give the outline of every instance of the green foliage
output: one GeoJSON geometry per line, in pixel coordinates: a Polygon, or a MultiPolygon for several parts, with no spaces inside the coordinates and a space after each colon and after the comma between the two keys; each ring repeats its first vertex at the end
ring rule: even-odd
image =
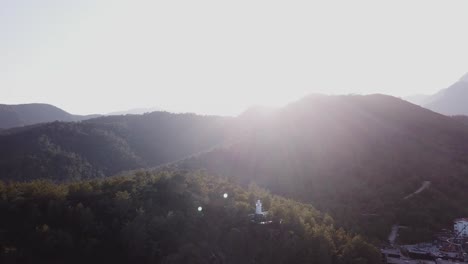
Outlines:
{"type": "Polygon", "coordinates": [[[245,190],[223,178],[208,176],[201,172],[196,173],[170,172],[151,173],[140,171],[133,175],[64,184],[56,184],[45,181],[36,181],[28,183],[5,183],[0,181],[0,255],[6,263],[38,263],[42,262],[67,263],[267,263],[379,263],[378,251],[362,239],[334,228],[332,219],[307,205],[273,195],[257,187],[245,190]],[[254,199],[262,199],[275,222],[271,225],[256,225],[249,221],[248,214],[254,212],[254,199]],[[229,193],[227,200],[222,197],[223,193],[229,193]],[[198,206],[204,207],[202,212],[197,211],[198,206]]]}
{"type": "MultiPolygon", "coordinates": [[[[371,95],[367,96],[311,96],[265,116],[248,112],[236,119],[188,114],[172,114],[159,112],[137,116],[119,116],[99,118],[79,123],[54,123],[6,131],[0,134],[0,177],[5,180],[26,181],[33,179],[49,179],[55,182],[88,180],[116,174],[124,171],[176,162],[176,167],[190,170],[205,169],[209,172],[229,177],[230,181],[251,187],[246,197],[235,202],[238,209],[247,212],[255,192],[262,196],[266,206],[283,218],[302,223],[291,210],[281,207],[277,209],[270,194],[260,188],[265,188],[273,193],[310,204],[333,217],[334,221],[328,218],[326,222],[353,232],[385,241],[393,223],[410,227],[402,238],[409,240],[426,239],[430,233],[450,226],[453,218],[468,216],[466,202],[468,198],[468,127],[463,117],[449,118],[389,96],[371,95]],[[431,181],[430,188],[408,199],[403,198],[419,188],[424,181],[431,181]]],[[[132,205],[127,201],[135,199],[132,192],[123,188],[113,192],[113,212],[124,213],[132,205]],[[126,190],[130,196],[128,200],[115,198],[118,192],[121,197],[126,190]]],[[[89,181],[69,188],[72,195],[94,197],[97,186],[89,181]]],[[[175,193],[182,193],[186,186],[185,182],[172,181],[168,187],[175,193]]],[[[216,200],[217,195],[197,197],[199,203],[216,200]]],[[[138,172],[137,179],[148,178],[145,172],[138,172]]],[[[206,193],[206,186],[196,185],[200,193],[206,193]]]]}

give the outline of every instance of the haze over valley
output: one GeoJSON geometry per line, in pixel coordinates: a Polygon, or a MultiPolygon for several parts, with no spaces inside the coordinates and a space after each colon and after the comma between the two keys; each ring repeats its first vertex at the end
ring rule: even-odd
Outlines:
{"type": "Polygon", "coordinates": [[[125,263],[274,264],[279,263],[362,264],[468,264],[468,63],[466,30],[468,5],[466,1],[341,1],[176,1],[40,1],[22,0],[0,2],[0,201],[0,263],[125,263]]]}

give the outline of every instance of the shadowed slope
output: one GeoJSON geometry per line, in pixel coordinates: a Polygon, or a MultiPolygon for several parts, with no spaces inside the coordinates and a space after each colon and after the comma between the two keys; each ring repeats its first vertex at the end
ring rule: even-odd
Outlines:
{"type": "Polygon", "coordinates": [[[230,118],[203,116],[199,116],[192,114],[172,114],[164,112],[155,112],[150,114],[130,116],[115,116],[98,118],[78,123],[69,123],[57,122],[6,131],[0,138],[0,177],[4,179],[25,180],[45,178],[63,181],[105,176],[109,176],[122,171],[144,167],[150,167],[177,160],[198,152],[208,149],[224,141],[226,137],[226,128],[230,118]]]}
{"type": "Polygon", "coordinates": [[[386,236],[386,229],[381,227],[388,226],[393,221],[405,221],[410,224],[418,222],[428,228],[450,223],[452,218],[467,211],[460,202],[468,201],[468,127],[461,122],[389,96],[372,95],[368,96],[312,96],[289,105],[267,121],[259,125],[237,143],[185,161],[178,165],[188,168],[204,168],[236,179],[245,184],[252,181],[279,194],[309,202],[321,209],[329,211],[345,224],[356,229],[366,223],[362,216],[369,215],[380,215],[372,222],[377,225],[380,221],[383,226],[375,228],[382,237],[386,236]],[[423,181],[432,181],[432,187],[414,198],[403,202],[404,197],[419,187],[423,181]],[[435,203],[443,206],[437,207],[435,203]]]}

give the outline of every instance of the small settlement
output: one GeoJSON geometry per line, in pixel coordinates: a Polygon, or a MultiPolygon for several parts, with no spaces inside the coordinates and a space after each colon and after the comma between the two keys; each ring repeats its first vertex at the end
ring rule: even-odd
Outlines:
{"type": "Polygon", "coordinates": [[[435,235],[433,243],[423,243],[411,245],[396,245],[394,241],[397,235],[398,230],[398,226],[393,227],[389,238],[390,242],[390,246],[381,249],[383,259],[383,263],[394,264],[453,264],[457,263],[462,264],[468,264],[468,256],[466,252],[468,252],[468,218],[455,219],[453,230],[445,230],[435,235]]]}

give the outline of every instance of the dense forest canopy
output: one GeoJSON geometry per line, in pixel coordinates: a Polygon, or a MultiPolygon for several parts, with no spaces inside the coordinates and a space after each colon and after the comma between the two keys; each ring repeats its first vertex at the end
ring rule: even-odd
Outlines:
{"type": "Polygon", "coordinates": [[[380,263],[379,251],[360,237],[335,228],[331,217],[320,213],[311,206],[276,196],[255,186],[245,189],[231,183],[228,179],[210,176],[202,172],[192,173],[177,171],[166,171],[158,173],[140,171],[131,175],[63,184],[56,184],[42,180],[23,183],[10,183],[0,182],[0,246],[2,263],[245,263],[334,263],[351,264],[380,263]],[[268,225],[260,225],[251,222],[248,217],[254,210],[254,202],[261,198],[275,223],[268,225]],[[224,193],[229,194],[227,198],[222,197],[224,193]]]}

